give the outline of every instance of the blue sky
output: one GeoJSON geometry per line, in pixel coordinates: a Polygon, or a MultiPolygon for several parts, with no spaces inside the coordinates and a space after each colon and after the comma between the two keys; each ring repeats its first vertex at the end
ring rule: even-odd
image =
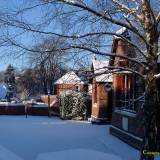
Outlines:
{"type": "MultiPolygon", "coordinates": [[[[1,60],[0,67],[0,71],[3,70],[5,70],[8,65],[11,64],[14,66],[20,68],[18,69],[22,69],[29,66],[28,65],[26,62],[26,58],[25,55],[16,58],[14,55],[11,54],[14,52],[16,53],[17,49],[14,47],[0,47],[0,56],[1,60]]],[[[16,9],[21,6],[22,8],[24,4],[26,5],[27,0],[4,0],[6,1],[1,0],[0,3],[0,9],[3,11],[11,11],[16,9]]],[[[31,21],[35,21],[37,16],[38,18],[40,14],[39,10],[37,9],[35,10],[30,11],[30,13],[27,13],[26,18],[27,20],[27,18],[31,21]]],[[[24,33],[22,37],[20,37],[20,41],[27,45],[29,45],[33,43],[33,39],[32,39],[30,34],[26,33],[25,35],[24,33]]],[[[17,33],[16,28],[12,29],[9,31],[15,34],[17,33]]],[[[0,31],[0,32],[4,32],[2,31],[0,31]]]]}
{"type": "MultiPolygon", "coordinates": [[[[0,55],[4,55],[2,56],[0,56],[1,60],[0,66],[0,70],[5,70],[8,65],[10,64],[21,69],[22,68],[28,67],[28,63],[26,63],[26,55],[16,58],[14,56],[10,56],[13,54],[11,53],[16,53],[17,49],[13,47],[9,47],[5,48],[0,47],[0,55]]],[[[10,10],[8,11],[14,10],[20,7],[24,7],[22,6],[33,2],[36,3],[36,0],[35,1],[25,0],[7,0],[3,1],[1,0],[0,7],[1,10],[10,10]]],[[[43,10],[40,9],[42,8],[34,8],[33,10],[29,10],[29,12],[25,12],[27,13],[24,15],[26,20],[34,23],[35,24],[41,21],[41,18],[43,10]]],[[[31,33],[26,33],[21,36],[17,39],[27,46],[31,46],[35,43],[39,41],[38,40],[42,38],[43,36],[42,37],[38,35],[37,34],[33,37],[31,33]]],[[[54,32],[57,32],[63,26],[59,26],[59,24],[52,24],[52,28],[54,28],[54,32]]],[[[10,33],[14,33],[15,34],[19,31],[15,28],[10,30],[10,33]]],[[[110,48],[107,49],[109,50],[105,49],[105,51],[110,52],[110,48]]]]}

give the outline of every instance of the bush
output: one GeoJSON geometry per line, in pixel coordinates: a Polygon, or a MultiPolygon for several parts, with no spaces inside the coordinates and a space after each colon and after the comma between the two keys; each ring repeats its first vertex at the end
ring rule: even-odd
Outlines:
{"type": "Polygon", "coordinates": [[[73,92],[71,93],[63,94],[60,98],[61,103],[60,110],[60,114],[61,118],[66,119],[83,119],[86,113],[86,107],[85,102],[86,104],[86,98],[82,95],[84,94],[80,93],[73,92]]]}
{"type": "Polygon", "coordinates": [[[60,106],[60,114],[61,118],[67,119],[71,119],[72,117],[72,113],[73,103],[73,99],[72,95],[68,94],[64,95],[63,94],[60,98],[61,105],[60,106]]]}

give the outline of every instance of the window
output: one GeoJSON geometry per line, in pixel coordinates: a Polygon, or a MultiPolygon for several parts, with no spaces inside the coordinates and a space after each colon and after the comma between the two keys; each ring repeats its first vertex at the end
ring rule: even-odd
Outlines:
{"type": "Polygon", "coordinates": [[[80,86],[78,85],[75,86],[75,91],[78,92],[80,91],[80,86]]]}
{"type": "Polygon", "coordinates": [[[121,108],[124,109],[130,110],[134,111],[135,109],[135,105],[134,101],[135,97],[135,79],[133,74],[123,74],[122,77],[122,87],[120,93],[119,91],[119,96],[117,97],[121,108]]]}
{"type": "Polygon", "coordinates": [[[126,131],[128,131],[128,118],[124,117],[122,117],[122,128],[126,131]]]}
{"type": "Polygon", "coordinates": [[[140,108],[144,102],[144,93],[145,87],[143,79],[139,76],[135,76],[135,82],[134,86],[135,84],[134,88],[135,102],[134,101],[135,107],[134,105],[136,111],[137,109],[138,111],[139,106],[140,108]]]}

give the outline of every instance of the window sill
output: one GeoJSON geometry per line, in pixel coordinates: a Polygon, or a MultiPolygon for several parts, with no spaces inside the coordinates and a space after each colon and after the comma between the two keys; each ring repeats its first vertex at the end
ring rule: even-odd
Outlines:
{"type": "Polygon", "coordinates": [[[115,111],[113,112],[123,115],[130,117],[134,117],[135,118],[136,117],[136,113],[134,113],[130,111],[124,109],[120,110],[121,109],[115,109],[115,111]]]}

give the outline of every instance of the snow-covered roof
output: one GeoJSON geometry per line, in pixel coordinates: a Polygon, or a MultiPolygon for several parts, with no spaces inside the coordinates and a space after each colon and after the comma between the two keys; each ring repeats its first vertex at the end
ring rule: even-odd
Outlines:
{"type": "Polygon", "coordinates": [[[132,72],[131,71],[127,71],[121,70],[123,71],[117,71],[114,73],[125,74],[132,74],[132,72]]]}
{"type": "Polygon", "coordinates": [[[81,77],[78,76],[75,72],[71,71],[67,73],[60,78],[54,83],[57,84],[84,84],[88,82],[82,80],[81,77]]]}
{"type": "Polygon", "coordinates": [[[117,32],[116,30],[116,34],[120,34],[120,35],[127,31],[126,27],[124,27],[120,28],[117,32]]]}
{"type": "Polygon", "coordinates": [[[113,81],[112,76],[112,74],[110,73],[106,74],[102,74],[108,70],[108,68],[107,68],[109,64],[109,60],[104,61],[100,60],[96,60],[94,59],[92,63],[93,65],[94,74],[99,74],[101,75],[97,75],[96,78],[96,82],[112,82],[113,81]]]}

